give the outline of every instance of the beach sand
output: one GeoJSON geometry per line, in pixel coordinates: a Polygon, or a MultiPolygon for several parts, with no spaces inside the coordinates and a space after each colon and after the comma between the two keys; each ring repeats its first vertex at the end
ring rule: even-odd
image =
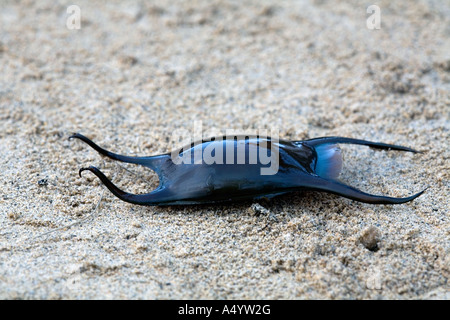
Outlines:
{"type": "Polygon", "coordinates": [[[0,12],[0,229],[0,299],[449,299],[450,239],[449,203],[450,55],[450,5],[449,1],[376,2],[381,11],[379,30],[367,8],[372,3],[321,1],[187,1],[181,2],[77,1],[2,2],[0,12]],[[275,128],[282,139],[295,140],[334,135],[405,145],[425,152],[416,154],[392,151],[377,151],[361,146],[342,146],[345,162],[341,180],[369,192],[404,198],[429,187],[421,197],[402,205],[368,205],[326,193],[298,192],[267,200],[216,205],[153,207],[135,206],[118,200],[88,171],[80,178],[77,170],[87,165],[96,165],[121,188],[134,193],[147,193],[158,185],[157,176],[144,168],[114,162],[102,157],[80,141],[67,139],[74,132],[82,133],[109,150],[128,155],[155,155],[181,146],[172,141],[175,131],[193,133],[201,125],[205,135],[223,134],[228,129],[251,131],[275,128]],[[80,11],[80,29],[76,28],[77,7],[80,11]]]}

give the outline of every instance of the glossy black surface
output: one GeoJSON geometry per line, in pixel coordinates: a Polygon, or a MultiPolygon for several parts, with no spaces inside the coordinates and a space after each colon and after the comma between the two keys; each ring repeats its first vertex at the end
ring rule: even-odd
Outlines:
{"type": "MultiPolygon", "coordinates": [[[[160,182],[158,188],[147,194],[134,195],[120,190],[99,170],[92,166],[80,169],[79,174],[87,170],[94,173],[114,195],[127,202],[144,205],[167,205],[212,203],[269,197],[285,193],[304,189],[331,192],[358,201],[375,204],[398,204],[410,201],[421,195],[424,191],[406,198],[396,198],[368,194],[340,182],[324,174],[317,174],[326,170],[319,170],[319,166],[323,166],[318,155],[323,154],[320,148],[328,145],[333,147],[338,143],[347,143],[364,145],[379,149],[418,152],[412,149],[405,147],[356,139],[337,137],[326,137],[300,141],[274,141],[257,137],[239,137],[231,139],[218,138],[193,144],[183,149],[179,154],[187,163],[174,164],[171,153],[147,157],[132,157],[115,154],[100,147],[84,136],[78,133],[69,137],[82,140],[103,155],[119,161],[143,165],[153,170],[158,174],[160,182]],[[261,175],[261,169],[274,166],[275,160],[265,164],[255,160],[260,153],[269,156],[277,154],[278,165],[271,175],[261,175]],[[196,151],[215,156],[216,164],[209,160],[195,158],[196,151]],[[238,161],[238,155],[245,149],[245,156],[238,161]],[[223,154],[218,154],[217,150],[223,150],[223,154]],[[216,152],[210,152],[213,148],[216,152]],[[197,159],[197,164],[193,163],[197,159]]],[[[331,161],[340,161],[337,156],[331,161]]]]}

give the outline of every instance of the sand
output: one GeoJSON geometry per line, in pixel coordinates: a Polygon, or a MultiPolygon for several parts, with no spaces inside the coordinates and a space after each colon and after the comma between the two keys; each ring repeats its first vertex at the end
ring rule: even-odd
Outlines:
{"type": "Polygon", "coordinates": [[[449,1],[376,2],[381,10],[380,30],[367,28],[368,4],[357,1],[186,1],[182,2],[80,1],[75,3],[81,11],[80,29],[69,29],[65,23],[74,11],[66,12],[72,1],[2,2],[0,12],[0,229],[0,299],[449,299],[450,233],[449,209],[450,15],[449,1]],[[377,151],[364,147],[342,146],[346,163],[340,179],[365,191],[399,197],[407,196],[429,187],[421,197],[404,205],[369,205],[325,193],[299,192],[265,201],[199,206],[142,207],[122,202],[105,189],[94,175],[87,172],[80,179],[78,169],[91,164],[99,167],[120,187],[130,192],[145,193],[157,186],[156,174],[136,166],[116,163],[102,157],[80,141],[67,141],[72,132],[81,132],[109,150],[131,155],[151,155],[171,151],[175,130],[193,131],[200,120],[206,135],[231,129],[247,131],[277,128],[281,139],[298,140],[331,134],[409,146],[426,152],[419,154],[377,151]],[[81,221],[70,228],[59,228],[81,221]]]}

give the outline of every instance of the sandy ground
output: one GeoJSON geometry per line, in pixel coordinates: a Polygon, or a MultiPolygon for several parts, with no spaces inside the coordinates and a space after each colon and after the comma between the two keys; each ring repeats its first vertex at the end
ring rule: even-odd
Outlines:
{"type": "Polygon", "coordinates": [[[368,2],[354,1],[231,1],[139,2],[75,1],[81,11],[81,29],[67,29],[67,9],[74,1],[1,2],[0,14],[0,229],[0,298],[5,299],[386,299],[449,299],[450,233],[449,208],[450,2],[437,1],[380,1],[381,19],[380,30],[366,28],[368,2]],[[132,192],[146,193],[158,184],[154,174],[144,169],[107,160],[79,141],[67,141],[72,132],[81,132],[109,150],[132,155],[152,155],[172,150],[171,133],[178,129],[193,130],[195,121],[202,121],[204,131],[218,132],[231,128],[243,130],[278,128],[281,138],[295,140],[330,135],[339,135],[405,145],[427,152],[420,154],[374,151],[364,147],[343,146],[346,162],[341,180],[372,193],[407,196],[429,186],[427,192],[411,203],[393,206],[363,204],[333,195],[313,192],[294,193],[267,201],[201,206],[143,207],[122,202],[109,193],[89,171],[79,178],[78,169],[89,164],[98,166],[121,187],[132,192]],[[45,235],[43,233],[86,219],[81,224],[45,235]]]}

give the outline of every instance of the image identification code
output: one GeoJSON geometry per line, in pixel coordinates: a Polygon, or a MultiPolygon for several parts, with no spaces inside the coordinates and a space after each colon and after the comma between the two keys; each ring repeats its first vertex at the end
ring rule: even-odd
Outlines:
{"type": "Polygon", "coordinates": [[[232,315],[270,315],[270,305],[248,304],[249,305],[241,304],[235,304],[229,305],[225,304],[222,308],[216,308],[204,306],[190,306],[186,303],[185,306],[180,306],[178,310],[178,315],[203,315],[208,318],[211,314],[232,315]]]}

